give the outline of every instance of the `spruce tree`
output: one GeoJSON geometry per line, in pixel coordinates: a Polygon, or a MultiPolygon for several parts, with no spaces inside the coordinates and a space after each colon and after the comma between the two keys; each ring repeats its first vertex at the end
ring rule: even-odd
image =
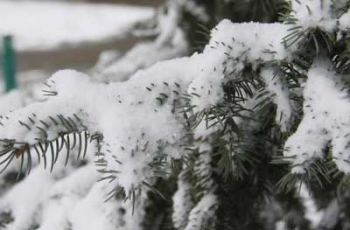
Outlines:
{"type": "Polygon", "coordinates": [[[350,227],[349,199],[350,109],[349,89],[350,59],[349,40],[350,18],[350,0],[264,0],[212,0],[168,0],[154,20],[138,26],[139,34],[156,36],[155,40],[138,45],[109,68],[95,72],[93,77],[70,70],[59,71],[45,82],[43,92],[48,98],[2,116],[0,133],[2,170],[1,225],[14,230],[38,229],[71,230],[109,229],[142,230],[253,230],[258,229],[275,230],[306,230],[313,229],[344,230],[350,227]]]}

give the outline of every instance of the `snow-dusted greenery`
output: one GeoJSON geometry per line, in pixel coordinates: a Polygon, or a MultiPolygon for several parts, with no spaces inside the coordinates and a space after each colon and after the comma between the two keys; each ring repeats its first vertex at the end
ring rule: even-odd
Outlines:
{"type": "Polygon", "coordinates": [[[281,22],[267,23],[252,22],[240,23],[223,20],[210,31],[210,40],[203,50],[190,56],[159,62],[186,54],[187,47],[186,33],[180,25],[186,12],[190,12],[201,24],[210,21],[210,15],[199,1],[169,0],[167,14],[159,16],[158,26],[152,33],[159,34],[155,41],[137,47],[113,64],[109,70],[100,72],[92,77],[70,70],[59,71],[46,81],[43,91],[47,99],[3,115],[1,121],[1,162],[4,167],[0,205],[2,211],[1,223],[9,229],[102,230],[172,229],[181,230],[226,229],[335,229],[336,223],[345,229],[349,220],[344,207],[334,205],[332,198],[319,202],[319,194],[331,192],[322,190],[330,184],[337,188],[341,199],[347,200],[350,149],[349,48],[349,1],[293,0],[290,4],[290,10],[282,15],[281,22]],[[7,185],[17,171],[20,182],[12,186],[7,185]],[[333,215],[335,220],[324,222],[333,215]]]}

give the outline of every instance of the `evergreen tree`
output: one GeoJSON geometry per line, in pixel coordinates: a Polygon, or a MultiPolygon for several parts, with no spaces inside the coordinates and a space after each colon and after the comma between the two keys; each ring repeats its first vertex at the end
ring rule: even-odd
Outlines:
{"type": "Polygon", "coordinates": [[[280,0],[212,0],[169,0],[154,20],[139,26],[139,34],[156,37],[153,41],[140,44],[108,68],[96,72],[93,78],[74,71],[60,71],[47,80],[43,91],[48,100],[34,103],[2,116],[0,129],[2,174],[1,225],[10,229],[70,230],[94,229],[157,230],[254,229],[279,230],[316,229],[339,230],[349,229],[349,210],[350,102],[349,96],[350,52],[349,48],[350,0],[294,0],[287,2],[280,0]],[[192,56],[176,58],[188,54],[192,56]]]}

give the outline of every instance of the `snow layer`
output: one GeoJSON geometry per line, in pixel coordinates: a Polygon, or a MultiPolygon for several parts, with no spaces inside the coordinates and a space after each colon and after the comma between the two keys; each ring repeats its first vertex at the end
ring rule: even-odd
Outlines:
{"type": "Polygon", "coordinates": [[[194,1],[182,0],[176,0],[176,3],[182,6],[185,10],[193,15],[198,19],[203,22],[208,22],[210,19],[210,17],[203,6],[201,6],[194,1]]]}
{"type": "Polygon", "coordinates": [[[311,193],[310,191],[305,184],[302,184],[300,189],[300,193],[301,199],[305,208],[306,213],[305,216],[310,222],[313,229],[316,229],[319,225],[322,220],[323,214],[324,214],[323,211],[319,210],[318,209],[311,195],[311,193]]]}
{"type": "Polygon", "coordinates": [[[37,211],[39,207],[48,196],[50,187],[54,184],[54,180],[48,172],[38,167],[33,172],[26,180],[20,183],[2,199],[1,208],[3,211],[7,210],[11,212],[11,215],[16,217],[15,221],[8,226],[8,229],[23,229],[23,226],[29,226],[33,225],[34,220],[36,220],[38,215],[37,211]],[[29,192],[23,192],[25,191],[31,191],[29,192]]]}
{"type": "Polygon", "coordinates": [[[130,78],[136,71],[144,69],[149,67],[160,61],[167,60],[183,56],[187,53],[188,47],[183,34],[181,30],[176,29],[176,34],[169,39],[167,37],[163,44],[163,42],[159,42],[162,37],[160,37],[154,42],[144,42],[136,45],[121,58],[117,61],[100,71],[95,72],[96,78],[100,81],[112,82],[113,81],[124,81],[130,78]]]}
{"type": "Polygon", "coordinates": [[[6,114],[10,111],[11,111],[22,108],[22,107],[24,104],[24,96],[22,92],[18,90],[14,90],[10,92],[1,96],[0,97],[0,115],[2,115],[6,114]]]}
{"type": "Polygon", "coordinates": [[[81,42],[92,42],[122,36],[137,22],[151,17],[155,11],[151,8],[101,4],[76,4],[61,2],[47,2],[13,1],[0,1],[0,36],[10,34],[14,36],[16,48],[20,50],[29,50],[48,49],[66,44],[73,44],[81,42]]]}
{"type": "Polygon", "coordinates": [[[183,179],[185,172],[186,174],[186,169],[180,173],[179,178],[177,185],[178,187],[176,192],[173,197],[173,213],[172,218],[175,228],[180,229],[184,229],[188,221],[188,216],[194,204],[193,203],[191,195],[191,184],[183,179]]]}
{"type": "Polygon", "coordinates": [[[277,115],[275,119],[277,124],[281,126],[281,131],[287,131],[290,126],[290,121],[293,114],[293,107],[289,98],[289,90],[287,86],[281,77],[275,69],[267,68],[262,70],[260,74],[266,85],[266,90],[271,93],[271,95],[273,98],[274,102],[277,106],[277,115]]]}
{"type": "Polygon", "coordinates": [[[213,216],[216,211],[217,207],[217,199],[216,195],[210,194],[208,194],[203,197],[196,206],[192,210],[189,216],[189,222],[185,229],[186,230],[194,230],[201,229],[205,228],[214,224],[213,216]]]}
{"type": "Polygon", "coordinates": [[[339,20],[339,27],[343,30],[349,30],[350,28],[350,10],[349,8],[348,12],[342,15],[339,20]]]}
{"type": "Polygon", "coordinates": [[[219,25],[212,30],[211,39],[209,43],[205,48],[204,53],[212,54],[205,61],[205,68],[201,69],[202,73],[191,84],[189,88],[189,94],[197,96],[192,99],[192,103],[198,112],[207,109],[221,101],[223,97],[222,85],[224,81],[230,79],[224,79],[225,75],[231,72],[241,72],[244,68],[246,63],[251,63],[255,69],[261,63],[271,61],[277,61],[288,60],[291,58],[290,54],[294,47],[290,47],[290,51],[286,49],[285,45],[281,42],[288,33],[290,26],[278,23],[273,24],[253,23],[246,23],[234,24],[227,20],[223,20],[219,25]]]}
{"type": "MultiPolygon", "coordinates": [[[[23,229],[24,226],[35,226],[36,224],[41,222],[43,205],[49,203],[50,196],[51,192],[55,186],[55,183],[70,174],[73,169],[74,160],[72,159],[71,163],[65,167],[63,163],[63,158],[58,161],[54,171],[51,173],[41,165],[34,168],[31,174],[8,191],[0,200],[0,209],[4,212],[9,212],[13,218],[14,216],[14,221],[7,226],[7,229],[14,230],[23,229]]],[[[80,186],[78,185],[87,181],[76,181],[71,185],[77,186],[77,190],[80,186]]],[[[18,170],[19,166],[18,164],[13,164],[12,167],[18,170]]]]}
{"type": "MultiPolygon", "coordinates": [[[[222,84],[226,81],[238,77],[248,63],[256,70],[263,63],[291,60],[295,46],[287,49],[282,41],[285,36],[289,34],[291,26],[279,23],[271,24],[248,23],[236,24],[224,19],[212,32],[210,43],[202,53],[187,57],[162,62],[134,74],[128,81],[106,84],[97,82],[85,75],[71,70],[57,72],[47,82],[47,90],[57,94],[40,103],[35,103],[10,114],[2,120],[4,127],[0,131],[0,139],[14,139],[19,142],[17,148],[24,142],[35,145],[38,137],[45,140],[53,140],[61,133],[68,132],[65,126],[55,124],[49,117],[62,116],[73,119],[78,116],[79,133],[86,129],[92,135],[97,133],[103,135],[101,150],[106,164],[102,171],[113,179],[110,184],[101,185],[91,185],[95,177],[93,172],[89,178],[81,179],[82,172],[90,168],[82,168],[73,175],[75,179],[64,180],[56,185],[50,192],[50,202],[45,208],[46,217],[43,223],[42,230],[51,223],[71,224],[76,229],[110,229],[106,222],[124,226],[126,230],[137,229],[144,214],[143,211],[131,214],[131,201],[126,202],[125,217],[134,220],[122,224],[109,216],[119,217],[112,205],[98,207],[104,192],[119,186],[123,187],[128,197],[134,190],[140,191],[145,182],[152,185],[164,165],[158,158],[167,157],[178,159],[186,152],[180,147],[183,143],[185,135],[183,115],[178,110],[184,97],[195,108],[193,112],[200,112],[218,104],[223,100],[222,84]],[[79,214],[85,210],[89,218],[97,218],[96,222],[92,223],[83,220],[79,214]],[[86,185],[73,187],[74,181],[80,181],[86,185]],[[78,194],[84,194],[84,199],[78,200],[78,194]],[[29,126],[19,125],[19,120],[29,126]],[[40,130],[45,128],[47,136],[40,130]],[[66,197],[66,191],[73,193],[66,197]],[[51,215],[56,209],[58,214],[51,215]],[[58,202],[64,205],[58,207],[58,202]]],[[[298,168],[304,161],[314,157],[322,157],[321,151],[329,140],[333,141],[334,155],[337,164],[342,170],[347,169],[344,162],[349,156],[342,151],[348,148],[345,141],[349,130],[349,104],[346,93],[342,91],[341,84],[332,70],[328,70],[325,63],[318,61],[308,73],[309,78],[304,92],[305,102],[304,112],[305,116],[297,131],[288,141],[286,145],[289,150],[285,156],[294,156],[294,172],[301,172],[304,168],[298,168]]],[[[185,230],[198,229],[213,217],[217,207],[217,198],[213,194],[214,184],[210,181],[203,186],[202,197],[190,212],[185,230]]],[[[267,90],[278,95],[274,99],[280,113],[291,114],[288,105],[281,107],[289,96],[282,93],[282,81],[276,80],[273,86],[273,72],[267,69],[261,74],[267,84],[267,90]]],[[[210,146],[205,143],[196,147],[205,152],[197,159],[195,176],[199,178],[209,178],[211,174],[210,163],[210,146]]],[[[183,204],[190,199],[185,194],[191,188],[185,183],[179,183],[179,189],[174,198],[176,202],[174,205],[177,215],[173,216],[176,224],[182,225],[183,219],[179,213],[181,208],[190,208],[183,204]]],[[[18,213],[16,203],[12,205],[20,222],[25,223],[28,219],[27,213],[18,213]]],[[[212,129],[206,133],[203,122],[195,136],[207,138],[212,129]]],[[[142,192],[137,204],[142,211],[144,194],[142,192]]],[[[175,34],[164,33],[159,41],[164,41],[175,34]]],[[[287,122],[283,121],[280,125],[285,126],[287,122]]],[[[118,203],[117,207],[124,206],[118,203]]],[[[36,202],[31,207],[37,206],[36,202]]]]}
{"type": "MultiPolygon", "coordinates": [[[[51,86],[45,90],[54,91],[57,95],[42,103],[36,103],[9,115],[10,119],[3,119],[4,126],[11,129],[0,129],[0,138],[11,139],[32,144],[37,142],[36,138],[52,140],[58,137],[58,133],[67,132],[65,128],[56,125],[49,117],[60,115],[71,118],[77,115],[84,123],[82,127],[86,127],[91,134],[99,133],[103,134],[105,143],[102,150],[106,155],[109,171],[118,172],[117,179],[112,185],[119,184],[127,191],[139,188],[144,181],[150,182],[154,176],[154,172],[149,165],[155,160],[159,149],[180,144],[183,137],[183,123],[181,114],[173,113],[177,102],[186,92],[190,97],[191,102],[198,112],[218,103],[223,98],[223,92],[221,86],[224,80],[223,72],[225,68],[222,63],[233,63],[238,73],[243,69],[243,62],[255,63],[260,61],[283,60],[289,57],[288,53],[281,41],[289,27],[282,24],[274,24],[270,25],[257,23],[239,24],[234,24],[227,20],[223,20],[213,31],[211,41],[202,54],[195,54],[189,58],[183,58],[157,64],[147,70],[137,72],[128,82],[114,83],[106,85],[95,82],[83,74],[68,70],[58,72],[46,83],[51,86]],[[19,121],[26,123],[31,122],[28,116],[34,121],[33,128],[29,131],[27,127],[18,125],[19,121]],[[276,36],[270,37],[271,27],[276,36]],[[47,129],[47,136],[42,133],[42,129],[47,129]],[[43,121],[50,127],[45,127],[43,121]]],[[[170,157],[181,157],[181,154],[170,155],[170,157]]]]}
{"type": "Polygon", "coordinates": [[[86,196],[93,184],[98,180],[99,176],[98,174],[92,165],[88,165],[80,168],[75,171],[68,177],[64,178],[53,185],[50,190],[47,194],[49,196],[43,205],[43,213],[41,223],[40,230],[48,230],[52,229],[52,226],[60,226],[63,230],[73,221],[69,221],[68,216],[69,212],[73,209],[82,198],[86,196]]]}
{"type": "Polygon", "coordinates": [[[105,81],[109,82],[114,81],[124,81],[130,78],[135,72],[149,67],[160,61],[172,59],[187,55],[189,48],[186,40],[185,35],[179,25],[180,25],[181,5],[184,4],[174,1],[169,1],[166,13],[160,11],[156,16],[157,26],[152,30],[157,34],[157,38],[153,41],[140,43],[136,45],[120,59],[102,70],[95,73],[97,79],[101,81],[105,81]]]}
{"type": "Polygon", "coordinates": [[[332,14],[332,10],[331,8],[333,4],[331,0],[301,0],[303,1],[296,0],[292,0],[292,8],[293,12],[292,12],[291,16],[298,20],[297,24],[305,29],[316,28],[318,27],[326,31],[333,32],[336,28],[337,23],[332,14]]]}
{"type": "Polygon", "coordinates": [[[293,172],[298,173],[304,173],[306,168],[316,159],[325,157],[323,152],[329,144],[332,148],[333,159],[340,170],[349,173],[350,169],[349,163],[350,155],[350,100],[349,95],[340,79],[342,78],[331,69],[331,65],[328,61],[317,60],[309,71],[305,89],[304,90],[304,116],[297,130],[287,141],[285,145],[285,156],[290,158],[293,164],[293,172]]]}

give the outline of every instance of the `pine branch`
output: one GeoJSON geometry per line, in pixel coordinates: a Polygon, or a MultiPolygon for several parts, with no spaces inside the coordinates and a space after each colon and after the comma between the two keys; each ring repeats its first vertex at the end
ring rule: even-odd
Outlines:
{"type": "Polygon", "coordinates": [[[37,135],[35,143],[18,142],[15,140],[9,140],[5,139],[1,140],[1,157],[3,159],[0,164],[4,166],[0,173],[4,172],[14,159],[20,158],[20,169],[18,175],[22,174],[23,168],[29,174],[34,163],[33,158],[35,154],[39,165],[41,160],[43,160],[44,168],[50,167],[51,173],[62,149],[66,149],[66,158],[65,165],[68,164],[70,153],[73,149],[78,149],[77,158],[85,158],[88,144],[90,136],[86,128],[81,122],[77,115],[73,115],[73,117],[64,117],[63,115],[51,116],[44,121],[44,120],[35,121],[35,117],[33,114],[33,118],[29,117],[29,122],[27,123],[19,121],[20,125],[24,126],[30,132],[36,131],[37,135]],[[52,135],[52,130],[57,130],[53,137],[52,135]]]}

